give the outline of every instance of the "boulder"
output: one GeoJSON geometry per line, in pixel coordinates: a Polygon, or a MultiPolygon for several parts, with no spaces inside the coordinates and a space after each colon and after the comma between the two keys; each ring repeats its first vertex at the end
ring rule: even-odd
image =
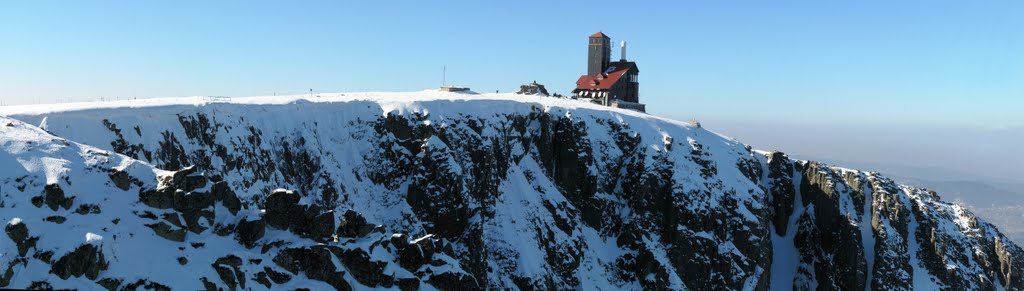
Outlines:
{"type": "Polygon", "coordinates": [[[294,219],[301,217],[304,211],[302,206],[297,204],[301,197],[297,192],[279,189],[272,192],[264,201],[264,209],[266,214],[265,218],[268,225],[280,229],[287,229],[295,223],[294,219]]]}
{"type": "Polygon", "coordinates": [[[228,191],[226,184],[220,185],[218,189],[213,189],[221,192],[209,191],[212,193],[206,193],[194,190],[207,186],[207,179],[204,175],[197,173],[195,167],[191,166],[170,175],[160,177],[159,185],[156,189],[140,190],[140,201],[149,206],[160,209],[193,210],[200,209],[204,209],[213,205],[223,194],[222,192],[228,191]]]}
{"type": "Polygon", "coordinates": [[[210,225],[213,224],[214,218],[214,212],[207,209],[201,210],[180,210],[181,215],[185,222],[185,228],[189,231],[197,234],[201,233],[208,228],[200,223],[201,218],[205,219],[207,223],[206,225],[210,225]]]}
{"type": "Polygon", "coordinates": [[[126,172],[118,170],[113,170],[113,172],[108,176],[116,187],[125,191],[129,190],[131,186],[132,178],[126,172]]]}
{"type": "Polygon", "coordinates": [[[431,235],[409,242],[406,235],[402,234],[396,234],[391,237],[391,242],[397,250],[398,262],[400,266],[411,272],[415,272],[423,265],[431,261],[434,254],[441,249],[435,242],[431,235]]]}
{"type": "Polygon", "coordinates": [[[410,291],[419,290],[420,282],[420,280],[416,278],[402,278],[397,281],[397,284],[400,290],[405,291],[410,291]]]}
{"type": "Polygon", "coordinates": [[[384,270],[388,262],[377,261],[373,261],[368,253],[361,249],[350,249],[342,252],[340,258],[342,262],[354,278],[362,284],[371,287],[376,287],[378,286],[387,288],[393,285],[393,278],[389,275],[384,274],[384,270]]]}
{"type": "Polygon", "coordinates": [[[239,268],[242,264],[241,258],[233,255],[217,259],[214,264],[211,265],[217,273],[221,280],[228,286],[230,290],[237,290],[237,287],[241,287],[241,289],[245,289],[246,277],[244,273],[239,268]]]}
{"type": "Polygon", "coordinates": [[[111,278],[105,278],[98,281],[97,280],[97,284],[101,286],[107,290],[112,291],[117,290],[117,289],[121,284],[123,280],[119,279],[111,278]]]}
{"type": "Polygon", "coordinates": [[[270,280],[277,284],[281,284],[286,283],[291,280],[291,275],[288,275],[287,273],[275,271],[269,267],[264,267],[264,271],[265,271],[270,280]]]}
{"type": "Polygon", "coordinates": [[[212,206],[216,200],[213,194],[200,192],[187,192],[180,188],[179,188],[174,192],[173,199],[173,205],[175,209],[180,211],[187,210],[195,210],[204,209],[212,206]]]}
{"type": "Polygon", "coordinates": [[[279,229],[288,230],[302,237],[309,238],[321,242],[327,242],[332,240],[332,236],[335,230],[335,223],[333,211],[324,211],[316,205],[299,205],[300,195],[293,191],[283,190],[275,190],[264,200],[265,218],[267,225],[279,229]]]}
{"type": "Polygon", "coordinates": [[[198,172],[198,168],[194,165],[192,165],[181,169],[168,176],[161,177],[161,185],[168,186],[186,191],[191,191],[200,188],[205,187],[208,181],[205,176],[198,172]]]}
{"type": "Polygon", "coordinates": [[[70,209],[74,201],[74,197],[65,197],[65,194],[58,184],[47,184],[44,188],[43,198],[43,202],[52,210],[56,211],[60,207],[66,209],[70,209]]]}
{"type": "Polygon", "coordinates": [[[10,222],[5,226],[5,231],[10,239],[17,244],[23,243],[29,236],[29,232],[27,226],[21,219],[16,218],[10,222]]]}
{"type": "Polygon", "coordinates": [[[222,205],[230,211],[233,215],[237,213],[241,208],[241,202],[237,195],[233,192],[225,181],[219,181],[214,183],[211,187],[211,192],[217,201],[220,201],[222,205]]]}
{"type": "Polygon", "coordinates": [[[369,234],[373,230],[375,226],[367,223],[365,218],[357,212],[348,209],[343,215],[337,230],[337,235],[340,237],[352,238],[363,237],[369,234]]]}
{"type": "Polygon", "coordinates": [[[174,207],[174,199],[175,189],[170,187],[158,187],[157,189],[143,190],[140,189],[139,194],[139,201],[148,206],[159,209],[169,209],[174,207]]]}
{"type": "Polygon", "coordinates": [[[235,237],[241,244],[247,248],[251,248],[255,247],[257,241],[262,238],[265,232],[266,222],[262,219],[251,220],[241,219],[235,228],[235,237]]]}
{"type": "Polygon", "coordinates": [[[306,227],[307,237],[311,238],[320,242],[327,242],[331,240],[335,230],[335,219],[333,210],[328,211],[317,215],[306,227]]]}
{"type": "Polygon", "coordinates": [[[309,248],[291,248],[280,251],[273,260],[274,263],[294,274],[304,273],[310,279],[326,282],[337,290],[351,290],[351,286],[343,279],[344,273],[337,271],[332,258],[333,255],[327,246],[316,246],[309,248]]]}
{"type": "Polygon", "coordinates": [[[35,247],[35,244],[38,238],[29,236],[29,231],[26,224],[21,219],[15,218],[5,226],[5,231],[10,239],[14,242],[18,249],[19,256],[25,256],[29,248],[35,247]]]}
{"type": "Polygon", "coordinates": [[[146,226],[152,229],[156,235],[169,240],[177,242],[184,242],[187,233],[185,229],[181,228],[175,228],[171,226],[164,222],[158,222],[160,223],[148,224],[146,226]]]}
{"type": "Polygon", "coordinates": [[[66,280],[73,276],[78,277],[84,276],[91,280],[96,280],[100,272],[107,269],[108,263],[99,247],[94,244],[83,244],[71,252],[58,259],[52,264],[50,273],[54,274],[62,279],[66,280]]]}
{"type": "Polygon", "coordinates": [[[404,234],[398,233],[400,234],[393,234],[390,239],[391,244],[395,246],[396,249],[401,250],[410,244],[409,243],[408,236],[404,234]]]}

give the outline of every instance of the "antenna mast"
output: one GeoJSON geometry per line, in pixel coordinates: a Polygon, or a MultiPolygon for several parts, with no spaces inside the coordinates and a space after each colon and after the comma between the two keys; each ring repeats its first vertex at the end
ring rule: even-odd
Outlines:
{"type": "Polygon", "coordinates": [[[626,61],[626,41],[622,41],[621,44],[621,50],[620,57],[622,61],[626,61]]]}
{"type": "Polygon", "coordinates": [[[446,65],[444,65],[443,68],[443,73],[442,86],[446,86],[446,65]]]}

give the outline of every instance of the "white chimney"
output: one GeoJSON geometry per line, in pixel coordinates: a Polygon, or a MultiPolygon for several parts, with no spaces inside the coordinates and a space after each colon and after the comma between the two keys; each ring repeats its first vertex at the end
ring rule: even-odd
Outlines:
{"type": "Polygon", "coordinates": [[[626,41],[622,41],[621,44],[621,60],[624,61],[626,60],[626,41]]]}

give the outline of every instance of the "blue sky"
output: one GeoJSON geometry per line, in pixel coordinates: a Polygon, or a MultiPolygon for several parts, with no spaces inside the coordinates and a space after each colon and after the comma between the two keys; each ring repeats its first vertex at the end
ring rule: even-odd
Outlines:
{"type": "Polygon", "coordinates": [[[0,1],[0,99],[5,104],[43,103],[114,98],[207,95],[235,96],[348,91],[412,91],[439,86],[442,66],[448,66],[448,79],[482,92],[510,91],[535,79],[557,92],[567,93],[585,68],[586,36],[601,29],[616,41],[628,40],[630,59],[639,62],[642,99],[654,114],[680,119],[819,124],[1000,129],[1024,127],[1024,1],[651,1],[640,3],[617,1],[364,1],[345,3],[329,1],[0,1]]]}

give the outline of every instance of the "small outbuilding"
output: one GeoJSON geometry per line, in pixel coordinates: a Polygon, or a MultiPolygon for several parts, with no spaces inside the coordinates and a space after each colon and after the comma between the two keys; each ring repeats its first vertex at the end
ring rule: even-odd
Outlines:
{"type": "Polygon", "coordinates": [[[525,85],[521,85],[519,91],[515,94],[530,95],[550,96],[544,85],[540,84],[539,85],[536,81],[533,82],[525,85]]]}
{"type": "Polygon", "coordinates": [[[468,87],[447,86],[441,86],[439,91],[448,92],[465,92],[470,91],[470,88],[468,87]]]}

